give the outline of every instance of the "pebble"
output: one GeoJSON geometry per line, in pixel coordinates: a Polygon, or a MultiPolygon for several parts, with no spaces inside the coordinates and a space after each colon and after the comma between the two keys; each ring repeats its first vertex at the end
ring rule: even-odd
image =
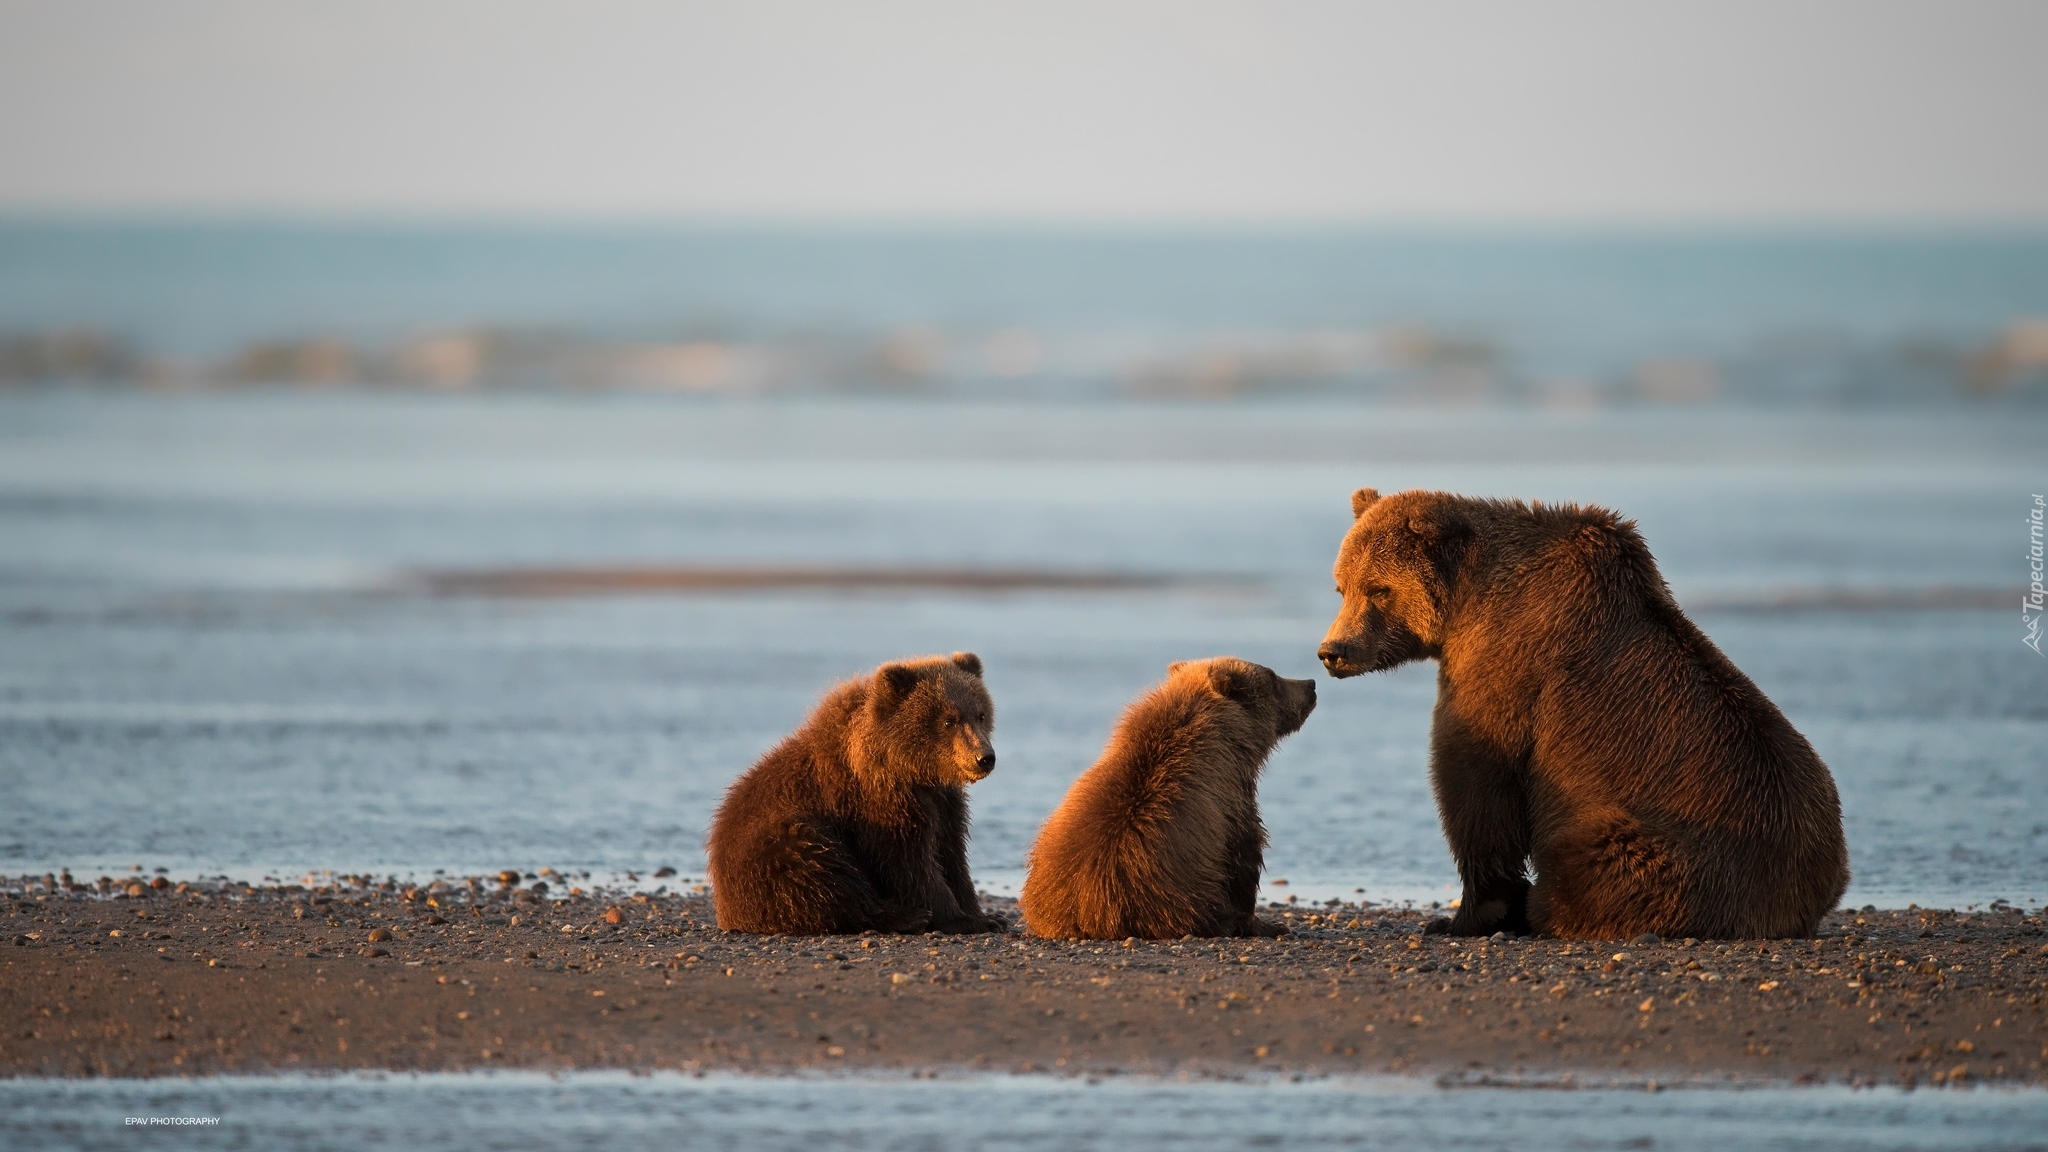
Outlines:
{"type": "Polygon", "coordinates": [[[521,879],[519,871],[507,869],[497,874],[497,878],[501,884],[509,887],[517,885],[521,879]]]}
{"type": "Polygon", "coordinates": [[[1631,943],[1638,946],[1649,946],[1661,943],[1661,937],[1651,932],[1646,932],[1634,938],[1631,943]]]}
{"type": "Polygon", "coordinates": [[[613,906],[606,909],[602,917],[606,923],[615,925],[624,922],[624,912],[618,906],[613,906]]]}
{"type": "Polygon", "coordinates": [[[387,941],[392,938],[392,934],[388,929],[379,927],[371,930],[368,935],[368,939],[373,942],[378,942],[387,941]]]}

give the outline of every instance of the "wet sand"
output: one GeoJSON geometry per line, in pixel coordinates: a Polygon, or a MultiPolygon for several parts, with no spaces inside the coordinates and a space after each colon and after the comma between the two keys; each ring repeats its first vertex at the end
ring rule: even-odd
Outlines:
{"type": "Polygon", "coordinates": [[[418,1070],[619,1068],[779,1072],[828,1070],[1233,1076],[1403,1073],[1471,1083],[1678,1084],[1729,1080],[1866,1084],[2048,1083],[2048,940],[2041,915],[2003,908],[1971,914],[1913,909],[1835,913],[1814,940],[1609,942],[1453,940],[1421,933],[1428,911],[1350,904],[1273,910],[1293,931],[1281,939],[1074,944],[1010,935],[765,938],[720,933],[702,892],[644,894],[516,890],[489,879],[410,890],[392,885],[147,887],[126,876],[109,888],[14,881],[0,900],[0,1072],[12,1076],[150,1076],[350,1069],[418,1070]]]}
{"type": "Polygon", "coordinates": [[[441,596],[552,597],[609,594],[672,594],[787,591],[977,592],[1062,591],[1088,592],[1154,590],[1176,586],[1229,587],[1230,581],[1129,572],[991,568],[850,568],[671,566],[645,567],[561,568],[505,568],[425,571],[405,577],[399,586],[441,596]]]}

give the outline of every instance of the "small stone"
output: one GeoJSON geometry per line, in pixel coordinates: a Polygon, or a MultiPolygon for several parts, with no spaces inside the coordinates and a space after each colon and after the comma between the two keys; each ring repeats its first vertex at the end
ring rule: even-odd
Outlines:
{"type": "Polygon", "coordinates": [[[1654,998],[1645,998],[1637,1007],[1638,1012],[1643,1013],[1650,1013],[1654,1011],[1655,1007],[1655,1003],[1654,998]]]}
{"type": "Polygon", "coordinates": [[[392,940],[392,934],[388,929],[379,927],[371,930],[368,935],[368,940],[372,942],[380,942],[392,940]]]}
{"type": "Polygon", "coordinates": [[[147,895],[149,890],[143,883],[137,881],[126,884],[124,891],[130,898],[139,898],[147,895]]]}
{"type": "Polygon", "coordinates": [[[667,878],[675,876],[678,872],[673,867],[667,866],[662,866],[653,873],[654,878],[667,878]]]}
{"type": "Polygon", "coordinates": [[[625,918],[623,911],[618,906],[613,906],[606,909],[602,916],[606,923],[615,925],[623,922],[625,918]]]}
{"type": "Polygon", "coordinates": [[[1652,932],[1645,932],[1632,939],[1631,943],[1638,946],[1649,946],[1661,943],[1661,937],[1652,932]]]}
{"type": "Polygon", "coordinates": [[[1489,942],[1498,943],[1504,942],[1510,938],[1508,934],[1504,931],[1497,931],[1489,937],[1489,942]]]}
{"type": "Polygon", "coordinates": [[[497,879],[501,884],[509,887],[517,885],[521,878],[519,871],[507,869],[497,874],[497,879]]]}
{"type": "Polygon", "coordinates": [[[380,947],[370,947],[363,954],[371,958],[388,957],[390,954],[388,950],[380,947]]]}
{"type": "Polygon", "coordinates": [[[606,995],[606,991],[602,989],[592,989],[589,994],[593,997],[602,997],[606,995]]]}
{"type": "Polygon", "coordinates": [[[1626,952],[1616,952],[1610,958],[1613,963],[1626,963],[1631,959],[1631,955],[1626,952]]]}
{"type": "Polygon", "coordinates": [[[1134,937],[1126,937],[1122,943],[1122,947],[1126,949],[1135,949],[1137,946],[1137,939],[1134,937]]]}
{"type": "Polygon", "coordinates": [[[160,875],[153,878],[149,881],[149,887],[153,889],[160,890],[170,887],[169,881],[163,876],[160,875]]]}
{"type": "Polygon", "coordinates": [[[910,975],[903,973],[891,973],[890,978],[891,984],[902,984],[910,982],[912,978],[910,975]]]}

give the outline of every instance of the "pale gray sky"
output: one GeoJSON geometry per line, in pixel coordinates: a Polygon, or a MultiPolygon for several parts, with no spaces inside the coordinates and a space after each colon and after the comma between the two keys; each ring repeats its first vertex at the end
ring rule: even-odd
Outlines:
{"type": "Polygon", "coordinates": [[[1067,0],[735,0],[731,3],[501,0],[0,0],[0,207],[914,219],[2048,222],[2048,3],[2020,0],[1378,3],[1067,0]]]}

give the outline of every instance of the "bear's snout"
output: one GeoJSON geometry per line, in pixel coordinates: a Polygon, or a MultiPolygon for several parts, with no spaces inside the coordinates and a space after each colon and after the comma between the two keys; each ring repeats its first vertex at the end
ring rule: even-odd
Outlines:
{"type": "Polygon", "coordinates": [[[1364,670],[1352,651],[1350,645],[1335,641],[1327,641],[1319,646],[1318,653],[1319,659],[1329,674],[1336,678],[1345,678],[1359,674],[1364,670]]]}
{"type": "Polygon", "coordinates": [[[1313,680],[1280,678],[1284,711],[1281,727],[1281,735],[1289,734],[1300,729],[1317,705],[1316,687],[1313,680]]]}
{"type": "Polygon", "coordinates": [[[983,777],[993,771],[996,763],[996,754],[990,749],[984,751],[976,761],[976,766],[983,777]]]}

